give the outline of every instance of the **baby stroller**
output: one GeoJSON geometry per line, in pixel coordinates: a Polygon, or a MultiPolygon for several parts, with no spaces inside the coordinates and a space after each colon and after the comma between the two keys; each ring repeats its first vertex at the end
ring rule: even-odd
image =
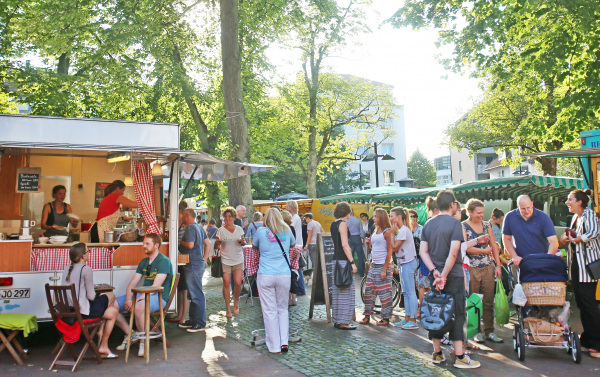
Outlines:
{"type": "MultiPolygon", "coordinates": [[[[576,332],[571,331],[568,321],[569,304],[566,298],[566,288],[568,279],[567,266],[560,256],[545,254],[533,254],[523,258],[518,268],[517,281],[523,289],[522,306],[517,305],[518,323],[514,325],[513,338],[513,347],[520,361],[525,361],[525,348],[553,348],[566,350],[570,354],[575,363],[581,363],[581,348],[579,336],[576,332]],[[557,318],[561,318],[562,322],[558,322],[557,318]]],[[[514,275],[509,274],[510,286],[514,286],[514,275]]],[[[515,286],[513,297],[518,298],[519,287],[515,286]]]]}

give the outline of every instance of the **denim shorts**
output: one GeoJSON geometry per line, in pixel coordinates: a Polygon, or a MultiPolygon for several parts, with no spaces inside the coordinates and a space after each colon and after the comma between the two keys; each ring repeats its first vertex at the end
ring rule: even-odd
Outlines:
{"type": "MultiPolygon", "coordinates": [[[[160,296],[156,293],[150,295],[150,312],[154,312],[160,309],[158,298],[160,296]]],[[[124,304],[126,300],[126,294],[115,298],[119,306],[119,310],[122,312],[126,312],[125,307],[124,309],[124,304]]],[[[144,294],[138,293],[136,298],[140,300],[136,302],[136,306],[141,305],[145,305],[144,301],[144,294]]],[[[162,299],[163,305],[163,309],[166,305],[166,301],[162,299]]]]}

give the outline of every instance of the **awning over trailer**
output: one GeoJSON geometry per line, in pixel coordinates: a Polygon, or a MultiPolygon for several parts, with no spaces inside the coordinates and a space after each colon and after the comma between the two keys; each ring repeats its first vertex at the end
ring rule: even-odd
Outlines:
{"type": "Polygon", "coordinates": [[[376,195],[380,195],[400,193],[404,193],[416,190],[416,189],[394,186],[385,186],[381,187],[358,191],[333,195],[322,198],[320,198],[320,202],[324,204],[335,203],[343,201],[352,202],[359,202],[363,203],[368,202],[376,195]]]}

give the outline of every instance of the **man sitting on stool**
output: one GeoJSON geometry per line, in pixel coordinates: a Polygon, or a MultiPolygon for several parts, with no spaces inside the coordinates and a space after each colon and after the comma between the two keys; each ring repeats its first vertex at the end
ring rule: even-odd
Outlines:
{"type": "MultiPolygon", "coordinates": [[[[168,258],[159,252],[159,248],[161,244],[161,237],[153,232],[145,235],[143,242],[143,249],[147,257],[141,260],[138,266],[135,274],[127,286],[126,294],[115,299],[115,307],[121,311],[131,311],[132,305],[132,289],[136,287],[142,278],[144,278],[143,286],[164,287],[162,294],[163,309],[165,307],[170,294],[173,275],[173,270],[171,262],[168,258]]],[[[135,314],[135,321],[138,331],[144,331],[145,319],[144,313],[145,309],[145,298],[144,294],[138,294],[136,299],[135,314]]],[[[160,309],[158,293],[155,293],[150,296],[150,312],[158,311],[160,309]]],[[[130,331],[129,325],[121,313],[117,317],[117,325],[124,330],[126,334],[130,331]]],[[[116,349],[123,350],[127,348],[127,334],[124,340],[116,349]]],[[[138,356],[144,357],[144,342],[140,342],[138,356]]],[[[132,338],[132,344],[138,340],[132,338]]]]}

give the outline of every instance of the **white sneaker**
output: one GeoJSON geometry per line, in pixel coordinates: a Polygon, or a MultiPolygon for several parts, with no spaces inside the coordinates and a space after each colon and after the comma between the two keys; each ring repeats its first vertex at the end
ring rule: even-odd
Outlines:
{"type": "MultiPolygon", "coordinates": [[[[120,345],[116,347],[116,350],[121,351],[122,351],[126,350],[127,346],[127,336],[125,336],[123,341],[120,345]]],[[[132,337],[131,341],[131,345],[132,345],[138,342],[139,340],[132,337]]]]}
{"type": "Polygon", "coordinates": [[[145,344],[144,342],[140,342],[140,344],[138,352],[138,356],[140,357],[144,357],[145,344]]]}

